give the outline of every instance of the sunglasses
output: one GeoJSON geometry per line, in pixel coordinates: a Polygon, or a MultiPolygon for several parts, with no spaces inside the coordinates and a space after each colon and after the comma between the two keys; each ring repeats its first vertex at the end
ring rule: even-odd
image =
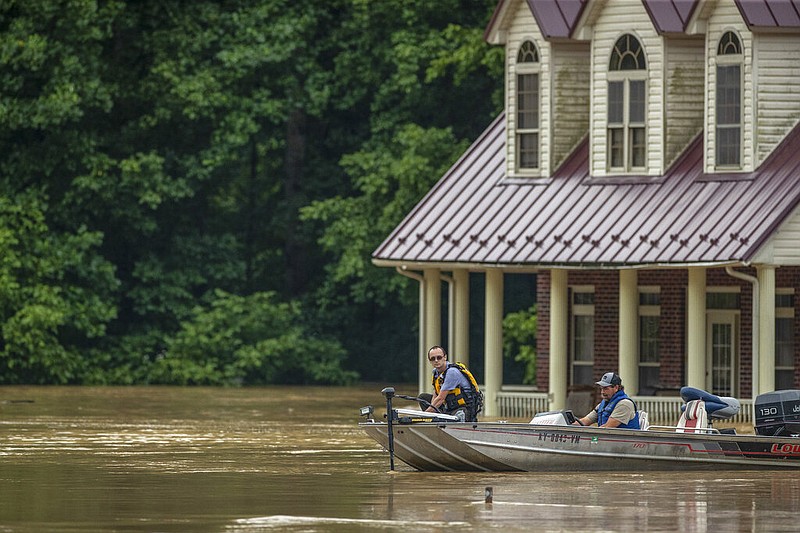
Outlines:
{"type": "Polygon", "coordinates": [[[441,355],[436,355],[438,356],[433,356],[429,358],[429,361],[433,362],[434,361],[438,361],[444,359],[445,357],[441,355]]]}

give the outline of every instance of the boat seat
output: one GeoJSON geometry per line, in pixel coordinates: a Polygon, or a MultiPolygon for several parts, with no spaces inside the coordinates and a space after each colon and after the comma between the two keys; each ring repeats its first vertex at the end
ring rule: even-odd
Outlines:
{"type": "Polygon", "coordinates": [[[692,400],[686,403],[686,407],[680,418],[676,432],[683,433],[691,433],[702,432],[700,430],[709,428],[708,419],[705,407],[705,402],[702,400],[692,400]]]}
{"type": "Polygon", "coordinates": [[[645,411],[639,410],[641,411],[638,411],[640,430],[646,430],[649,428],[649,424],[648,413],[645,411]]]}
{"type": "Polygon", "coordinates": [[[703,390],[687,386],[681,388],[680,395],[684,402],[689,402],[692,400],[703,400],[705,409],[708,418],[712,419],[723,420],[730,419],[737,415],[740,410],[740,403],[738,399],[731,397],[718,396],[703,390]]]}

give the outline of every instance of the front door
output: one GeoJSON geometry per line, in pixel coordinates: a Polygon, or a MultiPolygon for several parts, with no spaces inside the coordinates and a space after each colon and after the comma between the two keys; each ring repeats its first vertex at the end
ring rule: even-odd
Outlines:
{"type": "Polygon", "coordinates": [[[736,396],[738,392],[738,344],[737,317],[736,313],[715,311],[708,314],[707,327],[707,388],[711,393],[723,396],[736,396]]]}

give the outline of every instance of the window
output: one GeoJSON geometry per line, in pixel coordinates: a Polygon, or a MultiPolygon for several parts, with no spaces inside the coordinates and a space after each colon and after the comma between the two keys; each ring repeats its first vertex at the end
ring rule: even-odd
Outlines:
{"type": "Polygon", "coordinates": [[[740,309],[740,292],[729,292],[717,291],[716,288],[710,288],[706,295],[706,309],[725,310],[736,310],[740,309]]]}
{"type": "Polygon", "coordinates": [[[658,287],[640,287],[639,292],[639,388],[641,394],[645,391],[652,395],[660,385],[660,291],[658,287]]]}
{"type": "Polygon", "coordinates": [[[574,288],[572,295],[572,335],[571,350],[572,354],[571,379],[572,384],[593,384],[594,340],[594,293],[592,288],[574,288]]]}
{"type": "Polygon", "coordinates": [[[724,168],[739,168],[741,164],[741,135],[742,129],[741,118],[742,96],[741,92],[742,83],[741,79],[743,58],[741,42],[734,32],[727,31],[720,40],[717,48],[716,85],[716,140],[716,166],[724,168]]]}
{"type": "Polygon", "coordinates": [[[776,294],[775,357],[775,390],[794,389],[794,355],[795,351],[794,344],[794,295],[792,289],[777,289],[776,294]]]}
{"type": "Polygon", "coordinates": [[[539,168],[539,61],[537,49],[531,41],[525,41],[520,48],[517,56],[516,71],[516,78],[517,86],[516,93],[517,117],[516,132],[516,158],[518,170],[533,170],[539,168]]]}
{"type": "Polygon", "coordinates": [[[720,317],[710,316],[707,335],[710,346],[709,354],[711,359],[711,366],[710,370],[711,386],[710,390],[714,394],[729,396],[734,396],[738,388],[737,369],[738,365],[737,324],[735,317],[730,315],[720,317]]]}
{"type": "Polygon", "coordinates": [[[607,134],[608,147],[607,151],[608,165],[611,170],[629,171],[644,168],[646,164],[646,134],[645,119],[646,97],[646,60],[640,43],[633,35],[627,34],[618,39],[612,52],[609,66],[607,134]]]}

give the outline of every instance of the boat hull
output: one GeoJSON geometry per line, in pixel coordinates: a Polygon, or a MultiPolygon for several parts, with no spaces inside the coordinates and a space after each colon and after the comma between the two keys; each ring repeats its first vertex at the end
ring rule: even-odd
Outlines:
{"type": "MultiPolygon", "coordinates": [[[[580,470],[584,471],[619,470],[754,469],[800,468],[800,439],[788,437],[771,437],[752,435],[700,434],[653,430],[643,431],[619,429],[482,422],[476,423],[438,423],[416,422],[409,424],[393,424],[394,452],[398,459],[419,470],[514,471],[557,471],[580,470]]],[[[380,421],[360,424],[370,436],[388,450],[388,425],[380,421]]]]}
{"type": "MultiPolygon", "coordinates": [[[[415,469],[423,471],[513,471],[518,469],[495,460],[442,431],[440,425],[430,423],[409,425],[393,424],[394,456],[415,469]]],[[[385,450],[389,450],[388,427],[385,423],[368,423],[360,424],[369,436],[378,442],[385,450]]]]}

